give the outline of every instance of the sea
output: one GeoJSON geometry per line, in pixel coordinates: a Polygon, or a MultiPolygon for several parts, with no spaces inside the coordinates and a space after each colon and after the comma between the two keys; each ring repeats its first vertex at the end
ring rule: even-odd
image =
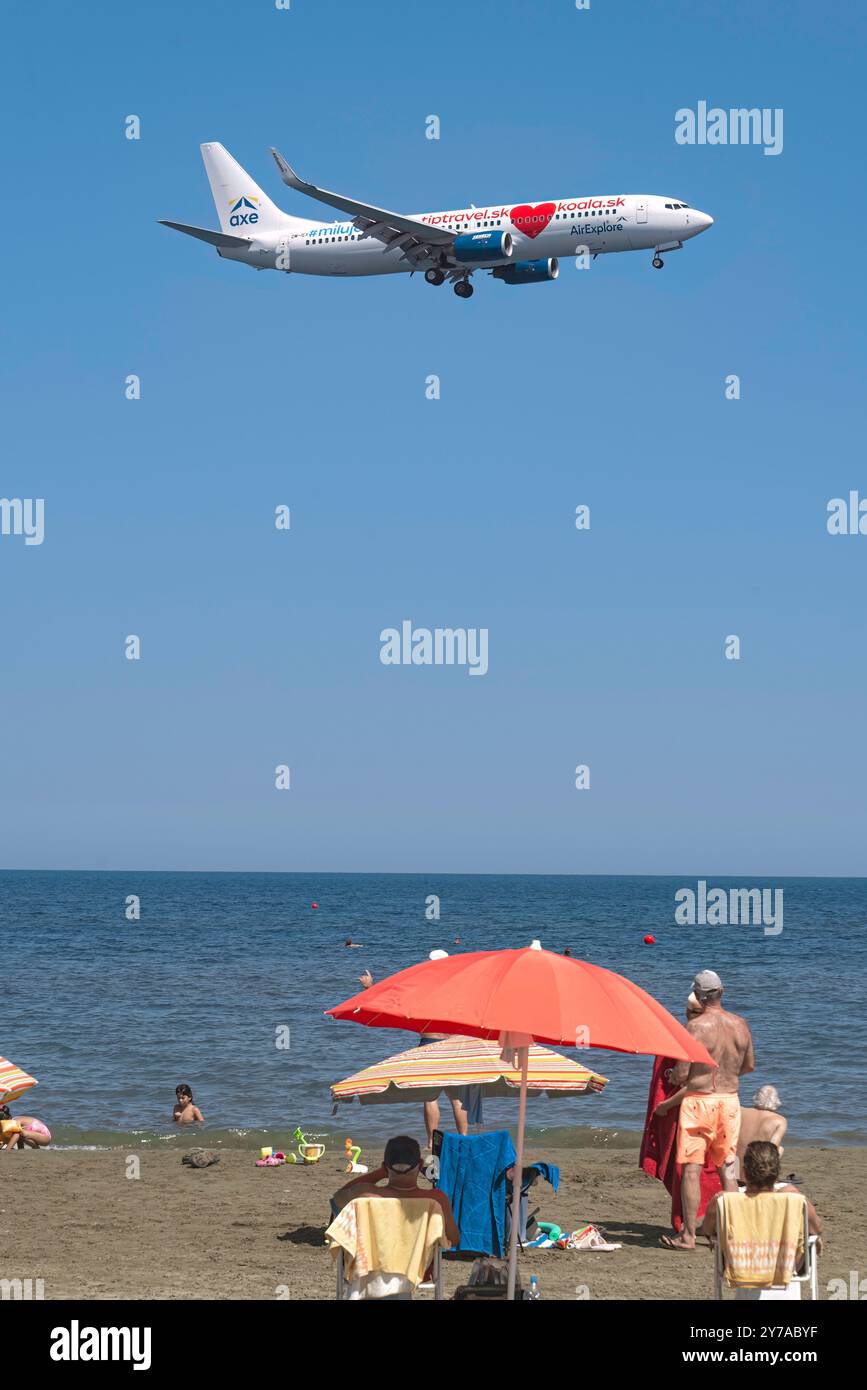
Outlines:
{"type": "MultiPolygon", "coordinates": [[[[330,1019],[324,1011],[354,993],[365,968],[378,980],[427,957],[431,950],[479,951],[540,944],[617,971],[651,993],[680,1019],[695,971],[711,968],[724,980],[726,1005],[748,1019],[755,1039],[757,1070],[741,1084],[744,1102],[765,1082],[778,1087],[792,1144],[859,1145],[867,1143],[862,1064],[867,1054],[867,879],[789,878],[761,882],[705,877],[706,888],[782,890],[782,931],[756,924],[680,924],[674,919],[680,889],[698,890],[698,878],[510,875],[4,871],[0,873],[0,939],[4,999],[0,1024],[0,1052],[40,1081],[14,1109],[43,1119],[60,1145],[103,1147],[189,1144],[296,1147],[295,1130],[341,1150],[348,1136],[377,1161],[382,1138],[393,1132],[423,1133],[420,1103],[332,1108],[329,1085],[414,1044],[416,1035],[330,1019]],[[170,1123],[175,1086],[188,1083],[206,1119],[205,1130],[180,1131],[170,1123]]],[[[596,1050],[564,1050],[610,1079],[603,1093],[569,1099],[530,1098],[528,1132],[557,1145],[626,1146],[643,1126],[652,1059],[596,1050]]],[[[517,1100],[486,1099],[484,1127],[515,1124],[517,1100]]],[[[452,1111],[444,1098],[441,1112],[448,1128],[452,1111]]]]}

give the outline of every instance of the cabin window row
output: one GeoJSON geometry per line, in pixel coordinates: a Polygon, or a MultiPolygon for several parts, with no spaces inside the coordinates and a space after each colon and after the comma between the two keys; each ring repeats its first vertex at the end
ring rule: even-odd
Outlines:
{"type": "Polygon", "coordinates": [[[323,236],[308,238],[305,239],[305,245],[321,244],[354,240],[358,239],[359,233],[333,236],[323,236]]]}
{"type": "MultiPolygon", "coordinates": [[[[310,245],[348,241],[359,239],[359,233],[345,235],[313,237],[305,239],[305,245],[310,245]]],[[[555,214],[555,220],[568,220],[573,221],[577,218],[607,215],[605,209],[596,209],[583,212],[555,214]]],[[[480,224],[475,223],[464,226],[459,224],[453,229],[457,232],[467,231],[480,225],[485,228],[502,226],[502,219],[488,221],[484,221],[480,224]]],[[[529,219],[522,219],[525,222],[539,223],[548,220],[540,216],[535,216],[529,219]]],[[[665,204],[666,208],[686,208],[685,204],[665,204]]]]}

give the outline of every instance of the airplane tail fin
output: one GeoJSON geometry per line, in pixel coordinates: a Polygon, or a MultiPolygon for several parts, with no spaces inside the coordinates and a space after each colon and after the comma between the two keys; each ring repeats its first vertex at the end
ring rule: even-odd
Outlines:
{"type": "Polygon", "coordinates": [[[305,225],[302,221],[280,210],[219,142],[201,144],[202,155],[223,234],[254,236],[257,231],[271,231],[288,229],[296,224],[305,225]]]}

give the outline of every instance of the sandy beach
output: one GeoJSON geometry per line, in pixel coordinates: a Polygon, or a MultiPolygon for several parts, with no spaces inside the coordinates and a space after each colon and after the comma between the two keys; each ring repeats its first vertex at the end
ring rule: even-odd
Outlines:
{"type": "MultiPolygon", "coordinates": [[[[131,1298],[136,1299],[330,1299],[335,1294],[331,1260],[323,1242],[328,1196],[342,1181],[342,1155],[328,1153],[319,1165],[257,1169],[250,1149],[223,1149],[217,1165],[200,1171],[183,1166],[179,1152],[117,1150],[98,1152],[51,1150],[0,1155],[0,1279],[43,1279],[45,1299],[131,1298]],[[140,1178],[127,1177],[131,1156],[141,1160],[140,1178]]],[[[637,1170],[637,1148],[603,1151],[532,1146],[527,1161],[545,1157],[561,1166],[560,1194],[541,1196],[541,1216],[570,1229],[593,1220],[624,1246],[614,1254],[542,1250],[520,1256],[521,1275],[538,1274],[543,1297],[572,1299],[581,1285],[592,1299],[705,1299],[712,1295],[712,1263],[707,1248],[686,1256],[661,1249],[658,1236],[668,1228],[668,1198],[662,1186],[637,1170]]],[[[820,1297],[827,1297],[827,1281],[863,1269],[867,1204],[867,1152],[863,1149],[806,1147],[786,1149],[785,1171],[797,1171],[826,1224],[826,1243],[819,1270],[820,1297]]],[[[460,1258],[444,1261],[446,1296],[465,1280],[470,1266],[460,1258]]]]}

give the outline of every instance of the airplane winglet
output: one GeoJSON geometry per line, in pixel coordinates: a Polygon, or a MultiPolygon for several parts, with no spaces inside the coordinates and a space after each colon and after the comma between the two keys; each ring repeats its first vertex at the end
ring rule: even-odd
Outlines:
{"type": "Polygon", "coordinates": [[[282,181],[290,187],[298,191],[304,191],[312,186],[301,179],[276,148],[271,147],[271,152],[280,173],[282,181]]]}
{"type": "Polygon", "coordinates": [[[282,181],[294,190],[337,209],[350,217],[356,226],[368,236],[379,237],[381,232],[387,232],[386,241],[391,245],[396,235],[406,234],[421,245],[451,247],[457,234],[444,227],[433,227],[418,220],[377,207],[322,188],[303,180],[275,148],[271,146],[271,153],[279,170],[282,181]]]}

